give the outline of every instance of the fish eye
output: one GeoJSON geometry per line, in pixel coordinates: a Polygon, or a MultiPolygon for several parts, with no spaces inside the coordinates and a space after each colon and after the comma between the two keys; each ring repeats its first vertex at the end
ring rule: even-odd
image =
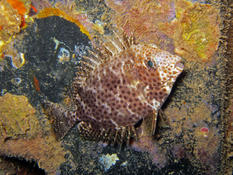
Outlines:
{"type": "Polygon", "coordinates": [[[150,60],[147,62],[147,66],[151,68],[153,68],[154,67],[154,63],[150,60]]]}

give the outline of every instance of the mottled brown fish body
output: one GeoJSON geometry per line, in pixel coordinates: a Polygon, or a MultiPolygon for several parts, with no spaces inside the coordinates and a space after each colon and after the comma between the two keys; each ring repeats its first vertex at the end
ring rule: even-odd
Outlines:
{"type": "Polygon", "coordinates": [[[77,115],[79,120],[89,123],[91,127],[97,130],[119,130],[126,127],[132,127],[141,119],[145,118],[150,114],[158,111],[170,92],[173,84],[178,76],[183,71],[183,66],[180,62],[181,58],[161,50],[152,44],[133,44],[126,47],[113,42],[113,45],[117,48],[110,50],[106,55],[109,57],[95,66],[93,70],[89,73],[87,77],[83,78],[81,82],[74,82],[74,88],[76,89],[75,102],[77,106],[77,115]]]}

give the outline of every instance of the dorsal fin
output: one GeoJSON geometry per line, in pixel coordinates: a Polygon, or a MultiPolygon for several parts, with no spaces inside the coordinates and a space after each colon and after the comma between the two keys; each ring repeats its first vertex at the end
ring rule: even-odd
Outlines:
{"type": "Polygon", "coordinates": [[[113,30],[113,35],[111,36],[104,36],[105,41],[104,43],[104,47],[114,56],[118,54],[124,50],[130,47],[131,45],[136,44],[136,41],[134,37],[130,36],[130,37],[125,33],[121,31],[117,32],[113,30]],[[118,34],[119,33],[121,34],[118,34]]]}
{"type": "Polygon", "coordinates": [[[92,44],[94,45],[94,51],[90,50],[88,56],[83,56],[77,68],[76,76],[73,83],[73,87],[75,90],[78,86],[83,85],[84,87],[86,79],[90,74],[93,70],[101,64],[105,62],[105,61],[118,54],[124,50],[128,48],[133,44],[135,43],[135,39],[132,37],[127,37],[126,33],[120,32],[122,34],[117,34],[117,32],[113,30],[113,36],[103,36],[103,39],[98,42],[100,46],[96,46],[96,44],[92,44]]]}

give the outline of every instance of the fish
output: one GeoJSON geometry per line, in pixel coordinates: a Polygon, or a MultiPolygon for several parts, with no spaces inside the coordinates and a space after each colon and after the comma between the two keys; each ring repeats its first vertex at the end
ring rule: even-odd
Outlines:
{"type": "Polygon", "coordinates": [[[124,34],[119,34],[114,31],[114,37],[105,37],[105,41],[99,44],[101,46],[95,46],[94,51],[90,50],[88,56],[84,56],[79,65],[72,86],[72,100],[75,107],[71,110],[67,110],[57,104],[45,102],[48,115],[53,116],[54,128],[55,132],[59,138],[62,138],[76,123],[80,134],[84,138],[91,140],[101,141],[114,144],[130,143],[130,140],[137,138],[139,134],[143,135],[143,131],[139,129],[138,123],[145,121],[150,124],[150,132],[145,134],[154,134],[158,112],[169,95],[176,80],[183,70],[182,58],[160,49],[155,44],[139,42],[133,37],[128,37],[124,34]]]}

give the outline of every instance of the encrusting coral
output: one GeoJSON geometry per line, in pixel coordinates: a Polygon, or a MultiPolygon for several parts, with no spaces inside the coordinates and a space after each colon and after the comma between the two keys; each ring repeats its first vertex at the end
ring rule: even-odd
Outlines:
{"type": "Polygon", "coordinates": [[[36,116],[36,110],[28,103],[28,99],[24,96],[20,96],[14,95],[8,93],[1,97],[0,98],[0,146],[0,155],[4,156],[8,156],[20,158],[23,158],[29,161],[33,160],[38,163],[39,167],[43,169],[48,173],[53,174],[56,170],[65,160],[64,156],[65,152],[61,146],[61,143],[56,140],[53,134],[49,124],[48,120],[44,119],[43,125],[36,116]]]}

